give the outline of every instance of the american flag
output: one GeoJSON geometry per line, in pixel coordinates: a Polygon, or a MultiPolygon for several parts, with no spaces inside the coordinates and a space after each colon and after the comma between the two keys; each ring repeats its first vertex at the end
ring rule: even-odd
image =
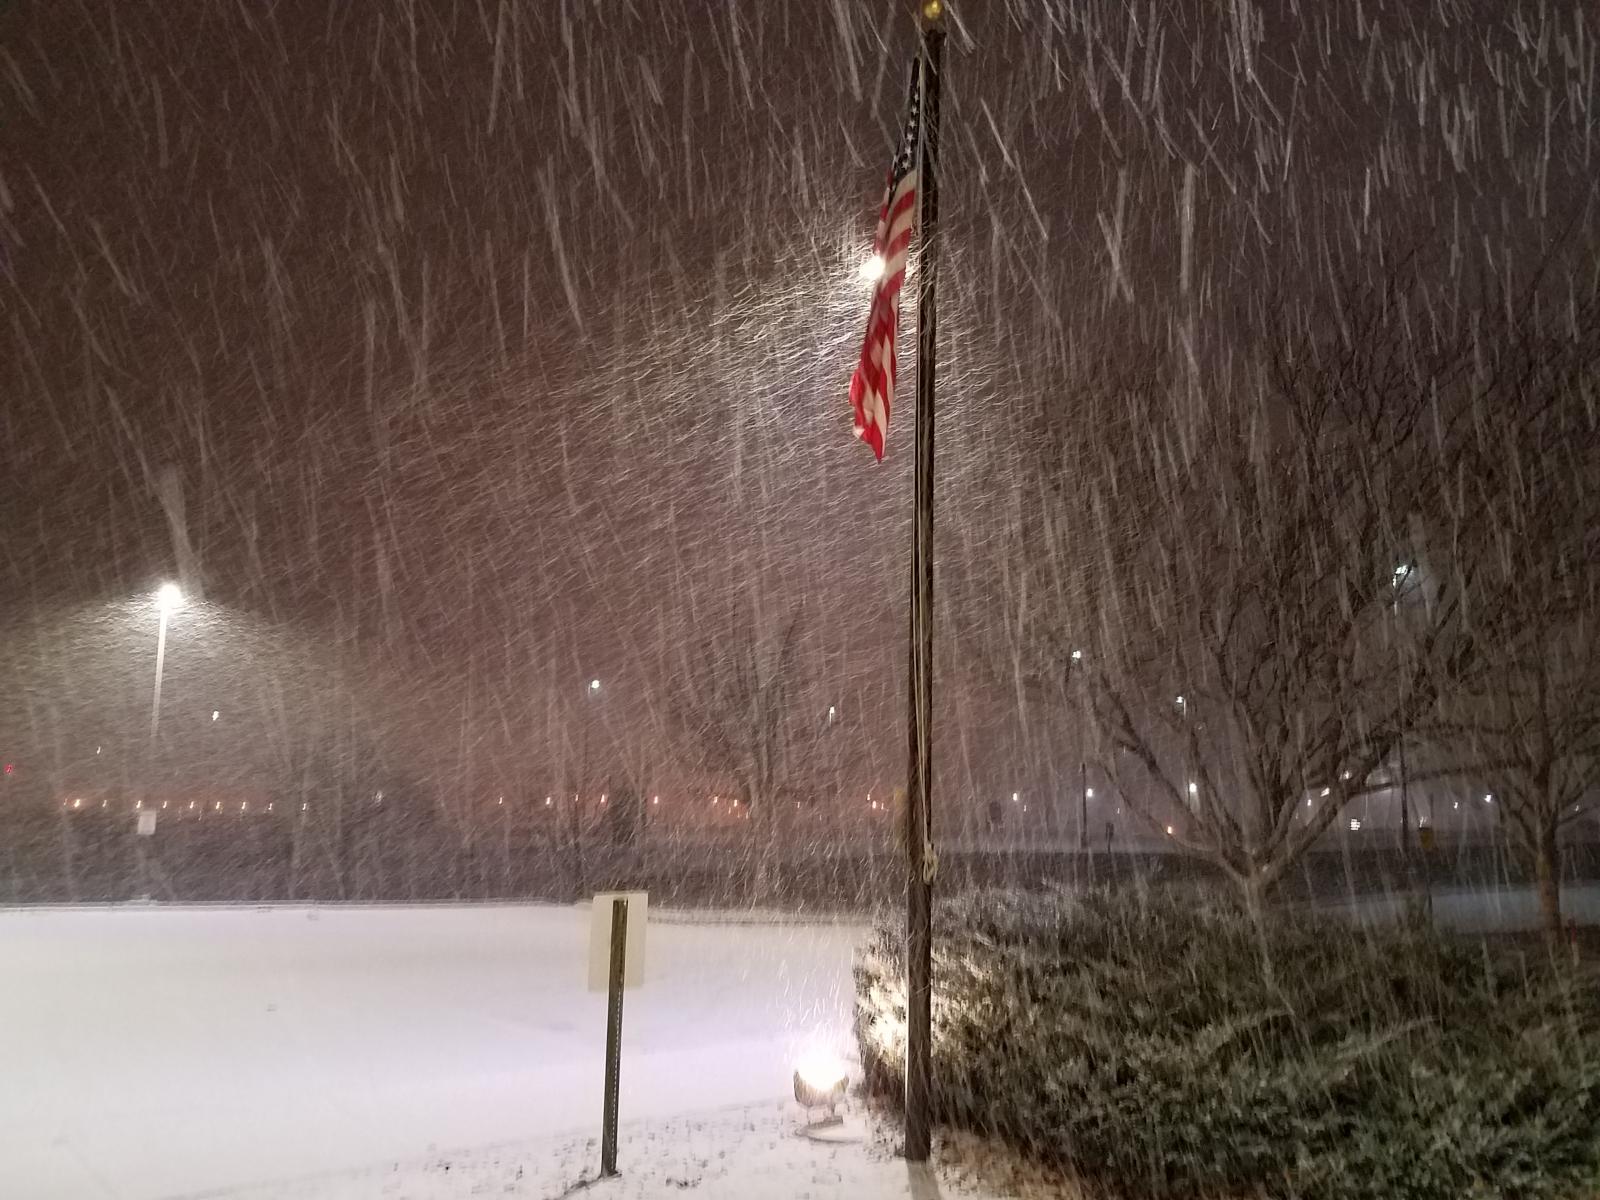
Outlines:
{"type": "Polygon", "coordinates": [[[896,373],[896,337],[901,293],[916,217],[919,183],[919,146],[921,118],[919,76],[920,62],[913,63],[907,118],[889,174],[886,191],[876,231],[871,266],[877,277],[859,361],[851,379],[850,392],[855,432],[882,460],[886,433],[895,395],[896,373]]]}

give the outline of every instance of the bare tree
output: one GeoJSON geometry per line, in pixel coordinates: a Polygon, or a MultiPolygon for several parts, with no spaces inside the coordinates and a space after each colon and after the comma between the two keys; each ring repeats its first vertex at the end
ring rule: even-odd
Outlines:
{"type": "Polygon", "coordinates": [[[1461,372],[1454,356],[1422,353],[1399,329],[1396,292],[1356,287],[1340,299],[1326,329],[1279,326],[1251,359],[1167,379],[1151,368],[1096,389],[1101,412],[1076,426],[1077,454],[1045,475],[1029,536],[1029,596],[1016,621],[1029,647],[1043,647],[1094,727],[1097,766],[1129,809],[1159,834],[1217,863],[1253,907],[1332,823],[1352,796],[1371,787],[1405,735],[1458,669],[1464,564],[1436,562],[1431,546],[1451,536],[1443,518],[1426,507],[1439,452],[1425,422],[1439,388],[1461,372]]]}
{"type": "Polygon", "coordinates": [[[812,753],[828,718],[812,712],[805,702],[813,688],[803,668],[805,617],[802,603],[770,618],[756,601],[746,597],[729,604],[687,651],[672,684],[671,715],[694,768],[732,785],[732,794],[748,813],[754,845],[751,887],[756,899],[770,898],[775,887],[774,868],[781,837],[781,802],[805,788],[806,773],[815,763],[812,753]]]}
{"type": "Polygon", "coordinates": [[[1560,829],[1594,807],[1600,778],[1600,477],[1593,451],[1600,433],[1600,294],[1591,287],[1585,297],[1543,313],[1534,289],[1487,308],[1473,332],[1472,396],[1456,469],[1440,492],[1457,511],[1462,535],[1456,552],[1480,561],[1464,628],[1471,644],[1470,670],[1443,697],[1436,717],[1426,730],[1428,752],[1441,766],[1483,787],[1497,806],[1504,825],[1535,871],[1545,929],[1555,935],[1561,924],[1558,843],[1560,829]]]}

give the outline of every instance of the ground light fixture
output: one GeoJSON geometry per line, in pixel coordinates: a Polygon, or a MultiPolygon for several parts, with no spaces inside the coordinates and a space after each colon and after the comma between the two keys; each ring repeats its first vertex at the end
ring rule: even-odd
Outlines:
{"type": "Polygon", "coordinates": [[[802,1055],[794,1070],[793,1085],[795,1099],[805,1112],[805,1123],[799,1132],[812,1140],[828,1142],[853,1142],[863,1140],[866,1132],[862,1119],[844,1113],[849,1085],[849,1069],[842,1059],[829,1052],[812,1049],[802,1055]]]}

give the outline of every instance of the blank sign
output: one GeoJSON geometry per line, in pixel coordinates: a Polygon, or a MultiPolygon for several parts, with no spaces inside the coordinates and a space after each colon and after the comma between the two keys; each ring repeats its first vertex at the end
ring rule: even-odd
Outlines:
{"type": "Polygon", "coordinates": [[[609,986],[609,968],[612,921],[612,902],[619,897],[628,900],[624,983],[625,989],[640,986],[644,980],[646,919],[648,898],[646,891],[600,893],[595,896],[591,914],[588,972],[588,990],[606,992],[609,986]]]}

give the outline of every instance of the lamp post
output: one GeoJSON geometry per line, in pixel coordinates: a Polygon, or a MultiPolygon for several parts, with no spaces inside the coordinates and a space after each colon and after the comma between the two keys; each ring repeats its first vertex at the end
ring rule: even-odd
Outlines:
{"type": "MultiPolygon", "coordinates": [[[[592,715],[585,708],[581,720],[578,758],[571,823],[572,847],[577,898],[581,900],[587,889],[587,875],[583,849],[583,821],[581,791],[586,778],[589,737],[589,723],[592,715]]],[[[597,700],[602,690],[601,679],[593,676],[584,687],[583,693],[587,701],[597,700]]]]}
{"type": "Polygon", "coordinates": [[[1409,886],[1412,865],[1411,860],[1410,818],[1405,759],[1405,742],[1409,694],[1408,675],[1402,653],[1399,635],[1400,606],[1416,565],[1408,560],[1396,566],[1392,574],[1394,597],[1391,609],[1394,620],[1396,658],[1399,689],[1398,723],[1396,738],[1400,811],[1400,848],[1409,886]]]}
{"type": "MultiPolygon", "coordinates": [[[[157,590],[155,600],[159,615],[157,650],[152,698],[151,718],[143,786],[140,790],[140,802],[137,808],[143,810],[143,800],[149,797],[149,785],[155,769],[167,627],[170,615],[182,605],[183,593],[176,583],[164,582],[157,590]]],[[[136,840],[136,851],[141,898],[147,901],[150,897],[149,867],[144,847],[144,834],[149,831],[141,825],[136,840]]]]}
{"type": "Polygon", "coordinates": [[[166,638],[169,615],[182,605],[183,595],[176,583],[166,582],[159,587],[155,597],[159,615],[157,648],[150,729],[150,744],[153,752],[156,737],[158,733],[166,638]]]}
{"type": "Polygon", "coordinates": [[[1080,760],[1080,792],[1079,833],[1079,850],[1086,852],[1089,848],[1089,838],[1087,822],[1087,802],[1090,793],[1087,784],[1087,767],[1086,760],[1080,760]]]}

